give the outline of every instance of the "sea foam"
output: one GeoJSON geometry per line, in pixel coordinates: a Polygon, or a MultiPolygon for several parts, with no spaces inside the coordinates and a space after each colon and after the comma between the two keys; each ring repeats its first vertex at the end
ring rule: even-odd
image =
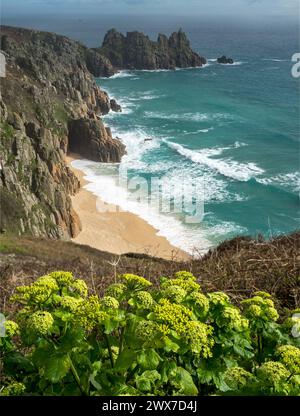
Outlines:
{"type": "Polygon", "coordinates": [[[268,178],[264,178],[256,179],[257,181],[258,182],[264,185],[271,185],[278,186],[291,191],[295,193],[300,193],[300,173],[298,172],[290,172],[292,173],[279,174],[268,178]]]}
{"type": "Polygon", "coordinates": [[[265,171],[253,163],[240,163],[235,161],[231,159],[212,159],[212,156],[217,156],[222,154],[224,150],[226,150],[229,148],[217,148],[205,149],[197,151],[192,150],[188,149],[177,143],[167,142],[168,146],[173,149],[186,158],[197,164],[204,165],[216,171],[225,176],[233,179],[239,181],[247,181],[256,176],[261,174],[265,171]]]}

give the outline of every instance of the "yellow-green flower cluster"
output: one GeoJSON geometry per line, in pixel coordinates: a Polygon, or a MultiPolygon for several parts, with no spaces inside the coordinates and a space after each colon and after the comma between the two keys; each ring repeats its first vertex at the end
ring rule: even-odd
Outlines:
{"type": "Polygon", "coordinates": [[[193,308],[194,308],[196,312],[202,316],[204,316],[208,313],[209,307],[209,301],[207,297],[203,294],[198,292],[192,292],[189,297],[193,304],[193,308]]]}
{"type": "Polygon", "coordinates": [[[37,311],[28,317],[27,324],[27,328],[32,331],[38,334],[39,335],[44,336],[48,334],[51,330],[54,320],[50,312],[44,311],[37,311]]]}
{"type": "Polygon", "coordinates": [[[108,318],[108,314],[102,310],[101,311],[101,306],[99,298],[95,295],[93,295],[81,302],[79,306],[76,311],[75,321],[80,325],[87,330],[92,330],[96,326],[103,322],[104,320],[108,318]]]}
{"type": "Polygon", "coordinates": [[[226,306],[219,315],[216,319],[216,322],[218,326],[225,327],[230,329],[234,329],[238,331],[243,331],[247,329],[249,325],[249,321],[241,316],[239,309],[236,308],[232,306],[226,306]]]}
{"type": "Polygon", "coordinates": [[[245,316],[250,319],[255,319],[259,318],[263,320],[270,320],[276,322],[279,317],[278,313],[274,306],[274,303],[270,297],[270,295],[264,292],[256,292],[255,296],[250,299],[247,299],[241,302],[246,308],[244,312],[245,316]]]}
{"type": "Polygon", "coordinates": [[[300,374],[300,349],[294,346],[290,345],[283,345],[278,348],[277,351],[281,361],[289,371],[293,374],[300,374]]]}
{"type": "Polygon", "coordinates": [[[11,320],[7,320],[4,322],[5,330],[5,335],[10,338],[13,337],[19,333],[19,327],[17,323],[11,320]]]}
{"type": "Polygon", "coordinates": [[[109,296],[111,296],[117,299],[118,300],[120,300],[126,291],[126,287],[124,284],[120,283],[115,283],[113,284],[112,284],[106,289],[105,294],[109,296]]]}
{"type": "Polygon", "coordinates": [[[190,279],[174,278],[176,279],[169,279],[165,281],[163,281],[161,285],[162,289],[165,289],[169,287],[174,286],[180,287],[186,291],[188,293],[189,293],[200,290],[200,285],[195,282],[194,280],[190,279]]]}
{"type": "Polygon", "coordinates": [[[272,298],[270,294],[266,292],[262,291],[257,291],[253,293],[255,294],[253,295],[258,296],[264,299],[270,299],[272,298]]]}
{"type": "Polygon", "coordinates": [[[174,286],[170,286],[163,290],[163,297],[164,297],[175,303],[180,303],[183,301],[187,294],[186,290],[179,286],[175,285],[174,286]]]}
{"type": "Polygon", "coordinates": [[[158,331],[163,337],[168,335],[170,332],[170,328],[165,324],[157,324],[157,327],[158,331]]]}
{"type": "Polygon", "coordinates": [[[250,305],[244,314],[250,318],[259,318],[261,316],[262,312],[262,310],[260,306],[253,304],[254,305],[250,305]]]}
{"type": "Polygon", "coordinates": [[[48,276],[44,276],[35,282],[30,285],[26,286],[20,286],[16,288],[16,294],[11,297],[11,301],[16,301],[24,304],[28,303],[39,304],[44,303],[49,300],[52,294],[58,290],[58,287],[54,279],[48,276]]]}
{"type": "Polygon", "coordinates": [[[201,354],[202,357],[207,358],[212,356],[212,352],[211,349],[214,344],[214,341],[212,336],[213,328],[206,324],[196,321],[191,321],[186,324],[186,331],[185,336],[187,339],[192,352],[197,354],[201,354]]]}
{"type": "Polygon", "coordinates": [[[261,381],[265,384],[269,386],[272,386],[279,383],[283,381],[286,381],[290,375],[289,371],[286,368],[283,364],[279,362],[270,361],[263,364],[259,367],[257,371],[257,375],[261,381]]]}
{"type": "Polygon", "coordinates": [[[140,276],[139,276],[132,274],[124,274],[120,277],[126,282],[128,288],[131,290],[142,290],[152,285],[153,284],[146,279],[140,276]]]}
{"type": "Polygon", "coordinates": [[[87,284],[81,279],[76,279],[70,284],[70,288],[75,292],[79,294],[80,296],[85,297],[87,296],[88,292],[87,284]]]}
{"type": "Polygon", "coordinates": [[[211,306],[224,306],[230,303],[230,300],[228,295],[223,292],[213,292],[208,294],[209,302],[211,306]]]}
{"type": "Polygon", "coordinates": [[[66,296],[62,296],[60,300],[60,305],[71,312],[75,312],[79,306],[82,301],[82,300],[71,296],[65,295],[66,296]]]}
{"type": "Polygon", "coordinates": [[[151,294],[149,292],[143,291],[139,291],[134,297],[136,304],[140,307],[144,309],[151,309],[154,304],[154,301],[151,294]]]}
{"type": "Polygon", "coordinates": [[[37,279],[37,281],[33,284],[36,286],[42,286],[42,287],[52,291],[53,292],[54,292],[58,291],[59,287],[55,279],[49,275],[45,275],[37,279]]]}
{"type": "Polygon", "coordinates": [[[58,294],[64,287],[81,296],[86,297],[88,291],[86,283],[80,279],[75,280],[72,274],[73,273],[56,271],[41,277],[35,282],[27,286],[21,286],[16,289],[16,294],[11,299],[12,301],[16,301],[24,304],[37,306],[36,305],[48,304],[56,300],[54,298],[59,296],[58,294]]]}
{"type": "Polygon", "coordinates": [[[108,309],[117,309],[119,308],[119,304],[118,300],[111,296],[104,296],[101,300],[101,302],[102,306],[108,309]]]}
{"type": "Polygon", "coordinates": [[[154,307],[153,312],[154,312],[156,321],[165,324],[170,328],[174,330],[179,333],[185,333],[187,323],[191,320],[192,313],[189,309],[182,305],[175,304],[166,299],[161,299],[158,304],[154,307]]]}
{"type": "Polygon", "coordinates": [[[175,273],[175,278],[185,280],[189,280],[196,281],[196,280],[195,276],[191,273],[186,271],[179,271],[175,273]]]}
{"type": "Polygon", "coordinates": [[[139,322],[136,328],[136,335],[142,342],[146,342],[151,343],[155,338],[158,332],[158,326],[155,322],[143,320],[144,321],[139,322]]]}
{"type": "Polygon", "coordinates": [[[2,391],[0,391],[0,395],[3,396],[21,396],[25,391],[25,386],[23,383],[17,382],[13,381],[15,382],[12,382],[8,385],[4,387],[2,391]]]}
{"type": "Polygon", "coordinates": [[[249,381],[249,380],[253,378],[253,376],[251,373],[240,367],[234,367],[227,369],[224,375],[224,380],[228,387],[232,390],[238,390],[246,386],[249,381]]]}
{"type": "Polygon", "coordinates": [[[74,280],[73,274],[70,272],[58,271],[56,271],[49,274],[49,276],[53,278],[57,283],[60,287],[67,286],[69,286],[74,280]]]}

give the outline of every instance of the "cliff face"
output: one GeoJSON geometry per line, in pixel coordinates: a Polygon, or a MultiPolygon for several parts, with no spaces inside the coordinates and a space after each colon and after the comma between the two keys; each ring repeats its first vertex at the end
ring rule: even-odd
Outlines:
{"type": "Polygon", "coordinates": [[[126,36],[118,32],[113,28],[106,34],[101,48],[94,50],[107,57],[114,67],[121,69],[173,69],[176,67],[184,68],[189,67],[200,67],[206,63],[206,59],[200,56],[191,49],[189,41],[185,33],[181,30],[175,32],[168,38],[160,33],[156,42],[151,41],[148,36],[138,32],[128,32],[126,36]]]}
{"type": "MultiPolygon", "coordinates": [[[[90,158],[94,160],[119,162],[125,150],[121,142],[112,138],[104,126],[100,116],[111,110],[111,104],[108,95],[95,84],[93,75],[112,75],[115,71],[110,63],[106,58],[76,42],[65,37],[54,34],[1,26],[1,51],[6,57],[6,77],[1,79],[0,114],[1,118],[0,163],[0,229],[19,234],[25,233],[56,238],[68,238],[77,234],[80,230],[80,221],[72,208],[70,196],[79,190],[79,182],[66,165],[65,158],[71,140],[73,144],[76,133],[77,120],[79,120],[83,143],[80,148],[89,150],[90,158]]],[[[83,151],[82,156],[89,157],[83,151]]]]}
{"type": "Polygon", "coordinates": [[[123,155],[125,152],[125,146],[116,139],[113,139],[111,133],[110,128],[106,127],[101,123],[94,119],[81,118],[79,119],[70,121],[69,126],[69,147],[70,151],[77,153],[90,160],[112,163],[120,161],[120,151],[123,155]]]}

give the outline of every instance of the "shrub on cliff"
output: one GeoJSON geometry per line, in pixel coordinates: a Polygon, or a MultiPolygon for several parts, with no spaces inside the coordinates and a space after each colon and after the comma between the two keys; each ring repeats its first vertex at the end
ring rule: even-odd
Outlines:
{"type": "MultiPolygon", "coordinates": [[[[291,336],[291,320],[278,324],[278,314],[269,294],[257,291],[252,298],[243,301],[240,308],[233,305],[228,295],[222,292],[203,293],[199,284],[191,273],[179,272],[171,279],[162,276],[159,288],[152,289],[152,284],[142,277],[131,274],[123,274],[118,281],[108,286],[102,298],[94,294],[89,296],[85,282],[74,278],[70,272],[54,272],[40,278],[31,285],[18,287],[12,301],[22,304],[15,321],[5,321],[6,335],[0,339],[1,356],[3,368],[1,395],[37,394],[42,395],[220,395],[300,395],[300,358],[299,339],[291,336]]],[[[294,317],[293,325],[297,324],[294,317]]]]}

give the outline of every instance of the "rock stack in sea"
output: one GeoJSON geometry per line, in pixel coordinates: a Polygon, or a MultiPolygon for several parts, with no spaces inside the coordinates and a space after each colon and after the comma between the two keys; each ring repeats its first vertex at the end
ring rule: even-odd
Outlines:
{"type": "Polygon", "coordinates": [[[220,57],[217,60],[218,63],[223,64],[233,64],[234,62],[232,58],[227,57],[224,55],[220,57]]]}
{"type": "Polygon", "coordinates": [[[106,57],[116,69],[145,69],[149,70],[164,69],[169,69],[193,67],[201,67],[206,63],[206,59],[199,55],[191,49],[189,40],[186,35],[181,29],[177,32],[172,33],[169,38],[165,35],[159,34],[156,42],[151,40],[144,34],[136,31],[132,32],[128,32],[125,36],[114,29],[110,29],[106,34],[101,48],[95,49],[96,52],[106,57]]]}

